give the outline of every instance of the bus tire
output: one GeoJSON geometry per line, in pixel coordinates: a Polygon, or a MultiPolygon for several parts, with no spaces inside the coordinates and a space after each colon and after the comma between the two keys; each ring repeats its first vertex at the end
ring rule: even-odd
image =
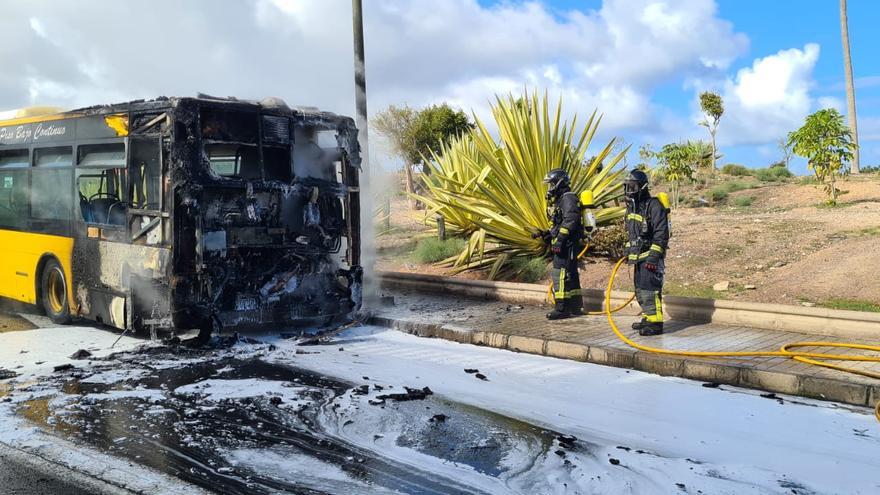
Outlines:
{"type": "Polygon", "coordinates": [[[56,324],[68,324],[71,320],[71,316],[67,293],[68,289],[68,284],[65,276],[64,271],[58,261],[53,258],[48,260],[45,264],[41,273],[40,279],[41,283],[41,305],[46,315],[56,324]]]}

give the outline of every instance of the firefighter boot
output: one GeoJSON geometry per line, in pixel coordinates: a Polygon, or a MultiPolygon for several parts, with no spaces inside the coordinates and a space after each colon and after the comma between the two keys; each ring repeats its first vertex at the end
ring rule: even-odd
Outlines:
{"type": "Polygon", "coordinates": [[[640,330],[644,328],[648,324],[647,319],[643,318],[639,321],[635,322],[631,325],[632,329],[636,330],[640,330]]]}
{"type": "Polygon", "coordinates": [[[648,322],[643,327],[639,329],[639,335],[644,336],[654,336],[663,334],[663,323],[661,322],[656,323],[648,322]]]}
{"type": "Polygon", "coordinates": [[[565,302],[563,301],[557,301],[556,304],[555,309],[547,314],[546,316],[548,320],[557,320],[564,319],[572,317],[572,315],[569,311],[565,302]]]}

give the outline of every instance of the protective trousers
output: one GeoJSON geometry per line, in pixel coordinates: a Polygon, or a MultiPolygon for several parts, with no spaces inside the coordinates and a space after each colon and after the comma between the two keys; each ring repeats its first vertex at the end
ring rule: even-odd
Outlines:
{"type": "Polygon", "coordinates": [[[569,311],[576,310],[581,310],[583,306],[582,294],[579,277],[577,258],[564,250],[562,253],[553,256],[552,269],[551,275],[553,283],[553,291],[557,309],[569,311]]]}
{"type": "Polygon", "coordinates": [[[650,323],[663,323],[662,304],[662,290],[665,264],[663,259],[660,259],[656,271],[651,271],[644,268],[645,262],[638,262],[634,268],[634,284],[636,297],[641,307],[645,320],[650,323]]]}

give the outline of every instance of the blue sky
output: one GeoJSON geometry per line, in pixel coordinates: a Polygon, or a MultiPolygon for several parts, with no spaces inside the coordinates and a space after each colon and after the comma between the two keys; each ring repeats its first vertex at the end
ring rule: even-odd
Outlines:
{"type": "MultiPolygon", "coordinates": [[[[716,0],[717,18],[730,22],[734,30],[748,37],[747,48],[735,58],[724,71],[732,77],[741,69],[749,68],[756,59],[774,55],[781,50],[801,48],[810,43],[818,44],[821,53],[812,67],[809,84],[812,98],[831,98],[811,104],[811,111],[833,103],[845,114],[845,92],[838,2],[830,0],[716,0]]],[[[880,3],[869,0],[850,0],[848,7],[854,73],[857,83],[857,112],[859,116],[863,165],[880,165],[880,59],[876,47],[880,45],[880,33],[876,25],[880,15],[880,3]]],[[[651,86],[649,90],[651,101],[684,118],[693,113],[696,89],[685,74],[676,74],[651,86]]],[[[774,141],[758,144],[737,144],[724,146],[722,162],[744,163],[750,166],[763,166],[777,159],[779,154],[774,141]]],[[[546,7],[562,19],[571,11],[591,12],[603,8],[602,0],[545,0],[546,7]]],[[[656,147],[662,144],[639,132],[624,130],[619,135],[638,145],[648,141],[656,147]]],[[[511,2],[480,0],[485,8],[496,8],[511,2]]],[[[693,137],[682,133],[668,133],[663,136],[674,140],[693,137]]],[[[806,173],[804,161],[795,158],[794,168],[800,173],[806,173]]],[[[694,39],[694,43],[713,43],[710,39],[694,39]]],[[[725,117],[719,130],[720,135],[725,132],[725,117]]]]}
{"type": "MultiPolygon", "coordinates": [[[[731,22],[750,37],[750,56],[754,58],[788,47],[801,46],[808,42],[818,43],[823,49],[814,69],[814,76],[818,93],[835,97],[845,105],[846,97],[840,30],[839,6],[837,1],[806,0],[802,2],[783,0],[758,2],[753,0],[720,0],[719,15],[731,22]],[[796,17],[792,19],[792,12],[797,12],[796,17]]],[[[880,144],[877,124],[865,125],[866,120],[880,116],[880,57],[876,48],[880,43],[880,32],[877,28],[877,22],[880,17],[880,3],[870,0],[849,0],[848,5],[848,18],[854,76],[856,80],[857,108],[860,124],[862,155],[862,165],[880,165],[880,144]]],[[[730,156],[743,156],[746,161],[755,151],[747,147],[733,151],[730,156]]],[[[845,113],[845,106],[839,110],[845,113]]]]}
{"type": "MultiPolygon", "coordinates": [[[[717,134],[724,162],[764,166],[779,158],[775,143],[800,125],[807,114],[830,105],[846,111],[837,0],[501,0],[364,0],[364,12],[369,108],[373,113],[393,104],[415,106],[447,102],[489,121],[489,104],[496,94],[519,93],[525,87],[563,97],[565,116],[584,116],[597,109],[604,114],[599,140],[621,137],[636,148],[647,143],[656,148],[673,141],[707,138],[705,130],[695,124],[700,118],[697,97],[701,90],[715,90],[724,96],[726,111],[717,134]]],[[[138,98],[203,93],[258,99],[269,95],[347,115],[354,115],[350,0],[255,0],[222,2],[159,0],[149,2],[9,0],[0,19],[0,65],[19,69],[0,73],[0,110],[39,104],[70,108],[138,98]]],[[[863,165],[880,165],[880,65],[878,61],[880,1],[849,0],[849,10],[863,165]]],[[[373,136],[371,157],[385,169],[399,165],[385,142],[373,136]]],[[[794,171],[805,172],[803,161],[797,161],[794,171]]]]}

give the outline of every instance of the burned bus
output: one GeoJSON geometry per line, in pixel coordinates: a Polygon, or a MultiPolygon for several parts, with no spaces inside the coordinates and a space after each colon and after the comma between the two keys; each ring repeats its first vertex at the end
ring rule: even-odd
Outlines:
{"type": "Polygon", "coordinates": [[[359,225],[359,149],[353,120],[311,108],[291,108],[275,97],[258,102],[203,96],[196,98],[168,98],[92,107],[63,113],[33,108],[0,123],[0,296],[39,305],[56,324],[80,317],[119,328],[143,331],[198,329],[204,334],[216,328],[318,326],[350,318],[361,306],[361,279],[359,225]]]}

